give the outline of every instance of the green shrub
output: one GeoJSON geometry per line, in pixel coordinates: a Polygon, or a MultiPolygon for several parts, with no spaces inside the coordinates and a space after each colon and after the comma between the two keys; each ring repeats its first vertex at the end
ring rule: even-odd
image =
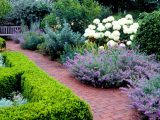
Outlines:
{"type": "Polygon", "coordinates": [[[70,25],[68,23],[64,23],[62,29],[59,30],[54,32],[50,27],[46,27],[45,32],[46,34],[43,35],[45,40],[44,44],[43,42],[43,47],[39,47],[39,48],[43,48],[45,52],[47,50],[46,54],[47,52],[51,58],[51,59],[55,59],[59,58],[63,51],[64,51],[64,47],[68,45],[76,45],[81,43],[84,42],[84,37],[81,36],[81,34],[73,32],[71,29],[70,25]]]}
{"type": "Polygon", "coordinates": [[[57,21],[56,14],[54,13],[52,13],[44,17],[41,23],[41,27],[44,28],[45,28],[45,26],[46,24],[53,28],[57,25],[57,21]]]}
{"type": "Polygon", "coordinates": [[[9,2],[7,1],[9,0],[0,0],[0,18],[4,16],[6,14],[11,10],[11,6],[9,2]]]}
{"type": "Polygon", "coordinates": [[[50,5],[46,2],[44,2],[41,0],[12,0],[11,5],[12,3],[12,11],[6,16],[6,20],[16,22],[16,24],[20,24],[21,23],[21,19],[24,20],[25,24],[27,24],[29,27],[32,21],[33,22],[43,19],[43,18],[46,14],[50,13],[51,9],[50,5]]]}
{"type": "Polygon", "coordinates": [[[6,43],[4,39],[0,37],[0,51],[4,51],[2,50],[6,48],[6,43]]]}
{"type": "Polygon", "coordinates": [[[38,45],[42,43],[43,41],[43,37],[38,34],[35,32],[30,32],[23,34],[24,36],[24,41],[21,45],[21,46],[23,49],[36,50],[38,45]]]}
{"type": "MultiPolygon", "coordinates": [[[[28,101],[28,103],[26,104],[14,107],[15,106],[11,107],[0,108],[0,116],[1,120],[22,119],[26,119],[31,120],[35,119],[44,120],[92,120],[92,116],[90,110],[88,106],[85,102],[81,100],[69,89],[60,83],[56,80],[49,76],[43,71],[35,65],[32,61],[28,60],[28,58],[22,54],[17,52],[6,52],[3,54],[7,68],[0,68],[0,93],[10,93],[14,87],[13,86],[17,85],[20,90],[22,94],[28,101]],[[2,92],[5,91],[7,92],[2,92]]],[[[0,95],[1,97],[3,94],[0,95]]]]}
{"type": "Polygon", "coordinates": [[[140,27],[138,31],[135,39],[134,42],[137,46],[138,44],[139,46],[140,51],[145,52],[148,54],[156,54],[159,60],[160,58],[160,30],[159,32],[160,24],[160,11],[155,11],[155,12],[147,14],[145,14],[141,17],[143,18],[140,23],[140,27]]]}
{"type": "Polygon", "coordinates": [[[42,43],[43,41],[44,43],[44,39],[42,35],[43,32],[42,31],[40,28],[40,23],[38,22],[34,22],[36,23],[31,23],[31,26],[29,30],[28,27],[24,25],[22,25],[22,37],[21,39],[23,40],[20,40],[21,46],[23,49],[36,50],[38,45],[42,43]]]}
{"type": "MultiPolygon", "coordinates": [[[[61,24],[63,24],[64,19],[70,24],[72,29],[74,32],[78,32],[83,33],[85,28],[89,25],[88,24],[92,22],[94,18],[99,17],[97,18],[101,18],[100,16],[107,17],[109,13],[109,9],[107,9],[99,4],[93,0],[82,0],[80,3],[79,0],[59,0],[56,2],[54,2],[52,16],[53,14],[55,15],[56,13],[56,17],[58,17],[61,24]]],[[[48,20],[49,23],[52,23],[50,22],[52,21],[48,20]]],[[[55,19],[52,20],[55,21],[55,19]]]]}

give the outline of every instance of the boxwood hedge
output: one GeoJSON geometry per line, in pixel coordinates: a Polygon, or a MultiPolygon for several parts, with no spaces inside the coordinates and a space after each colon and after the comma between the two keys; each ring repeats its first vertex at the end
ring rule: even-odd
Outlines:
{"type": "Polygon", "coordinates": [[[25,56],[21,53],[17,52],[4,52],[3,55],[5,59],[6,67],[0,68],[0,98],[8,96],[12,91],[16,90],[20,90],[24,97],[28,99],[28,103],[23,105],[17,106],[6,107],[0,108],[0,116],[1,120],[33,120],[31,119],[37,120],[35,119],[42,120],[93,120],[92,115],[90,109],[90,108],[87,103],[86,103],[75,95],[70,89],[60,83],[55,79],[49,76],[43,71],[39,68],[31,61],[25,56]]]}

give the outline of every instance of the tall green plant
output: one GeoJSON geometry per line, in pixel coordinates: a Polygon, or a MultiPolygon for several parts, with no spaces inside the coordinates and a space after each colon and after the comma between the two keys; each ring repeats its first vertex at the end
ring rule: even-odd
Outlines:
{"type": "Polygon", "coordinates": [[[0,18],[4,16],[6,14],[11,10],[11,6],[9,2],[6,0],[0,0],[0,18]]]}
{"type": "Polygon", "coordinates": [[[27,24],[29,27],[31,23],[37,21],[41,20],[46,14],[50,13],[51,9],[50,4],[47,2],[45,2],[41,0],[18,0],[14,1],[16,0],[11,0],[12,8],[12,12],[8,15],[6,17],[7,20],[15,22],[18,24],[22,23],[21,22],[21,19],[24,20],[25,24],[27,24]]]}

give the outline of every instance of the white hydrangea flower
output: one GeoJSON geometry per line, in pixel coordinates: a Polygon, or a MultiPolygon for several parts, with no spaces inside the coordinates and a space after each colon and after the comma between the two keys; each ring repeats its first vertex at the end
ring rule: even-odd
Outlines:
{"type": "Polygon", "coordinates": [[[100,32],[105,30],[105,26],[100,24],[99,23],[97,30],[100,31],[100,32]]]}
{"type": "Polygon", "coordinates": [[[118,20],[119,24],[122,26],[126,24],[127,24],[127,19],[126,18],[122,18],[118,20]]]}
{"type": "Polygon", "coordinates": [[[94,37],[95,31],[96,30],[90,30],[87,32],[88,36],[89,37],[94,37]]]}
{"type": "Polygon", "coordinates": [[[88,28],[86,30],[85,28],[85,33],[91,32],[89,31],[92,29],[88,28]]]}
{"type": "Polygon", "coordinates": [[[102,23],[107,23],[108,22],[107,18],[106,18],[102,20],[102,23]]]}
{"type": "Polygon", "coordinates": [[[115,32],[114,30],[112,34],[115,36],[120,36],[120,32],[116,30],[115,32]]]}
{"type": "Polygon", "coordinates": [[[132,33],[136,34],[137,33],[137,29],[135,28],[136,29],[132,29],[132,33]]]}
{"type": "Polygon", "coordinates": [[[112,48],[113,47],[119,46],[118,45],[118,43],[114,42],[116,41],[111,40],[107,42],[107,46],[112,48]]]}
{"type": "Polygon", "coordinates": [[[84,33],[83,37],[84,35],[84,37],[88,37],[88,33],[84,33]]]}
{"type": "Polygon", "coordinates": [[[117,24],[114,24],[113,26],[113,30],[120,30],[121,29],[121,25],[117,24]]]}
{"type": "Polygon", "coordinates": [[[91,25],[88,26],[89,29],[93,30],[97,27],[96,26],[91,24],[91,25]]]}
{"type": "Polygon", "coordinates": [[[126,30],[125,28],[126,34],[132,34],[133,33],[133,29],[129,28],[127,28],[126,30]]]}
{"type": "Polygon", "coordinates": [[[126,45],[127,44],[129,47],[132,43],[132,41],[127,41],[126,45]]]}
{"type": "Polygon", "coordinates": [[[110,31],[106,31],[104,35],[107,37],[108,37],[112,34],[111,33],[110,31]]]}
{"type": "Polygon", "coordinates": [[[119,46],[121,48],[125,48],[127,46],[123,43],[120,43],[119,46]]]}
{"type": "Polygon", "coordinates": [[[114,35],[113,40],[118,42],[120,38],[120,36],[115,36],[114,35]]]}
{"type": "Polygon", "coordinates": [[[105,49],[104,46],[100,46],[99,49],[100,50],[104,50],[105,49]]]}
{"type": "Polygon", "coordinates": [[[119,25],[119,22],[118,21],[114,21],[113,20],[112,25],[119,25]]]}
{"type": "Polygon", "coordinates": [[[131,24],[129,25],[133,24],[133,20],[127,20],[127,24],[131,24]]]}
{"type": "Polygon", "coordinates": [[[113,37],[115,36],[111,33],[109,37],[111,39],[115,38],[113,37]]]}
{"type": "Polygon", "coordinates": [[[112,27],[112,24],[110,23],[106,23],[105,25],[106,29],[108,29],[112,27]]]}
{"type": "Polygon", "coordinates": [[[127,25],[123,25],[123,29],[127,29],[129,27],[127,25]]]}
{"type": "Polygon", "coordinates": [[[137,23],[133,23],[132,27],[136,29],[140,28],[139,27],[139,24],[137,23]]]}
{"type": "Polygon", "coordinates": [[[111,22],[115,20],[116,19],[112,16],[110,16],[107,18],[107,22],[111,22]]]}
{"type": "Polygon", "coordinates": [[[103,38],[105,36],[103,32],[98,33],[100,34],[100,38],[103,38]]]}
{"type": "Polygon", "coordinates": [[[134,35],[131,35],[130,38],[130,40],[133,40],[134,39],[134,35]]]}
{"type": "Polygon", "coordinates": [[[95,33],[94,36],[95,39],[97,39],[101,38],[100,33],[95,33]]]}
{"type": "Polygon", "coordinates": [[[130,14],[128,14],[124,17],[127,19],[133,19],[132,15],[130,14]]]}
{"type": "Polygon", "coordinates": [[[100,20],[98,19],[94,19],[93,23],[95,24],[99,24],[100,22],[100,20]]]}

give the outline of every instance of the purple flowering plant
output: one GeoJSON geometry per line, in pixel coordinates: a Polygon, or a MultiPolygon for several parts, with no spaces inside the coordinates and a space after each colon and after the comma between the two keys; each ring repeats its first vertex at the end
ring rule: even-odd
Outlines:
{"type": "Polygon", "coordinates": [[[137,85],[133,88],[134,87],[130,87],[130,88],[125,90],[130,98],[131,98],[133,102],[132,103],[133,106],[138,109],[138,110],[142,115],[144,119],[148,120],[160,120],[160,76],[156,77],[152,78],[153,79],[147,80],[139,81],[137,85]]]}
{"type": "Polygon", "coordinates": [[[82,82],[88,84],[92,85],[96,87],[106,88],[107,87],[114,87],[125,86],[128,84],[132,85],[139,81],[146,79],[150,79],[155,76],[160,72],[160,64],[153,60],[150,56],[146,56],[142,54],[136,52],[132,50],[120,49],[109,49],[105,51],[104,50],[96,52],[88,52],[86,51],[84,55],[78,54],[76,55],[73,60],[69,58],[65,64],[76,78],[82,82]]]}

